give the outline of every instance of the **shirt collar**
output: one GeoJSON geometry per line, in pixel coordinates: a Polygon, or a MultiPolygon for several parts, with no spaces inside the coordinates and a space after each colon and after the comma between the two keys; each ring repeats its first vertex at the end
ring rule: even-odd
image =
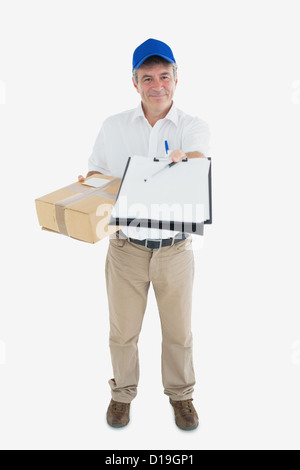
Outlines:
{"type": "MultiPolygon", "coordinates": [[[[177,109],[174,103],[174,101],[168,113],[163,120],[169,120],[173,122],[177,127],[178,124],[178,114],[177,109]]],[[[135,109],[132,117],[132,121],[140,117],[142,117],[146,119],[144,113],[142,106],[142,103],[140,102],[139,106],[135,109]]]]}
{"type": "Polygon", "coordinates": [[[140,102],[139,106],[135,109],[132,117],[132,121],[133,121],[138,118],[140,117],[144,117],[145,118],[142,106],[142,103],[140,102]]]}

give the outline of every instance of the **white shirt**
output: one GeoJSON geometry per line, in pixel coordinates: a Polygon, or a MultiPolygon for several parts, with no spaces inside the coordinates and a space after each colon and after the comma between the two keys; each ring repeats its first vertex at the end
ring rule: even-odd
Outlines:
{"type": "MultiPolygon", "coordinates": [[[[165,118],[160,120],[152,127],[146,118],[141,103],[138,107],[109,117],[105,120],[96,139],[92,153],[88,161],[88,171],[97,171],[107,175],[122,178],[129,157],[136,155],[151,158],[165,156],[165,140],[171,150],[180,149],[186,153],[196,151],[202,152],[207,157],[210,133],[207,123],[199,118],[188,115],[173,105],[165,118]]],[[[148,238],[153,239],[172,238],[179,232],[165,230],[129,227],[122,227],[122,232],[128,237],[142,240],[148,238]]]]}

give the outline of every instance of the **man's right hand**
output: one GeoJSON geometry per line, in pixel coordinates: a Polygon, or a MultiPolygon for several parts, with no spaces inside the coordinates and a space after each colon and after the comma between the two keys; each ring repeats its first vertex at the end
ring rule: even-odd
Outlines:
{"type": "MultiPolygon", "coordinates": [[[[91,171],[87,173],[86,178],[95,174],[102,174],[102,173],[95,171],[91,171]]],[[[85,181],[85,180],[84,176],[80,175],[78,177],[78,182],[82,182],[81,183],[85,181]]]]}

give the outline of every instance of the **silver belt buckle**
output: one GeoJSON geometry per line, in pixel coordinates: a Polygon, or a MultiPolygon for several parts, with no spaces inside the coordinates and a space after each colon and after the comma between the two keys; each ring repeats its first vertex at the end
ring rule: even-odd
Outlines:
{"type": "Polygon", "coordinates": [[[160,242],[160,244],[159,248],[154,248],[157,249],[161,249],[162,245],[162,241],[164,240],[161,239],[146,239],[146,245],[145,243],[146,248],[152,249],[148,247],[148,241],[151,242],[160,242]]]}

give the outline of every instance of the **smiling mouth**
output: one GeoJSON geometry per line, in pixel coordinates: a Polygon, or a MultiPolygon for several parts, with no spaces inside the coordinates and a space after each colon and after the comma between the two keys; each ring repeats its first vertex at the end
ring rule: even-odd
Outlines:
{"type": "Polygon", "coordinates": [[[162,98],[166,96],[166,94],[163,94],[159,95],[148,95],[152,98],[162,98]]]}

